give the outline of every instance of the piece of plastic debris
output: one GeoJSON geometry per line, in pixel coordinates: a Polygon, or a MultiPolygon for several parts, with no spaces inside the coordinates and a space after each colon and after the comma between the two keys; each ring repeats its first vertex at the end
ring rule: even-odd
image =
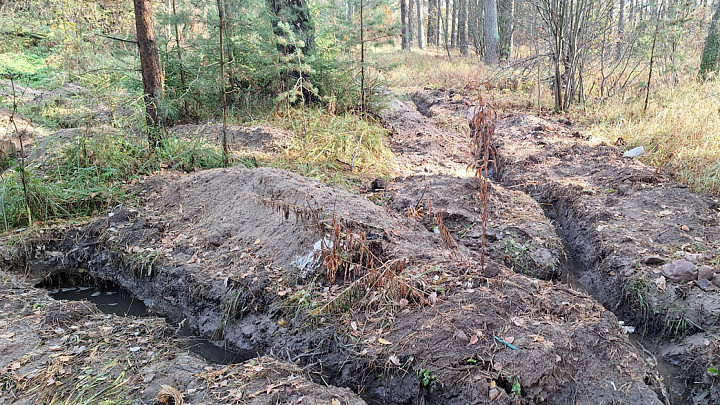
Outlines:
{"type": "Polygon", "coordinates": [[[496,336],[493,337],[499,342],[503,344],[513,350],[517,350],[518,348],[515,346],[500,338],[496,336]]]}
{"type": "Polygon", "coordinates": [[[643,146],[640,146],[627,151],[622,155],[625,157],[634,158],[639,156],[642,155],[645,151],[643,146]]]}

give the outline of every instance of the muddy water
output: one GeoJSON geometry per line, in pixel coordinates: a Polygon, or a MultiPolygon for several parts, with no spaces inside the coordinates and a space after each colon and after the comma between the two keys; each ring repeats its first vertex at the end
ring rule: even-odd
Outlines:
{"type": "MultiPolygon", "coordinates": [[[[662,356],[658,355],[656,350],[657,344],[650,338],[638,333],[628,333],[629,340],[635,345],[643,356],[650,367],[656,370],[663,379],[667,393],[667,398],[672,405],[678,405],[690,403],[689,397],[690,391],[685,382],[680,369],[667,362],[662,356]]],[[[579,281],[583,271],[579,263],[567,252],[561,261],[562,272],[561,281],[574,289],[585,293],[592,296],[591,292],[584,284],[579,281]]],[[[567,245],[564,250],[568,252],[567,245]]]]}
{"type": "MultiPolygon", "coordinates": [[[[152,315],[144,303],[118,287],[112,286],[102,288],[95,286],[80,286],[78,287],[56,288],[49,290],[50,296],[57,300],[66,300],[75,301],[86,300],[94,303],[98,309],[104,313],[125,316],[147,317],[152,315]]],[[[229,364],[238,363],[256,357],[257,353],[250,351],[239,351],[215,345],[209,340],[195,336],[187,326],[182,325],[178,325],[177,333],[182,339],[185,348],[203,358],[210,363],[223,364],[229,364]]]]}

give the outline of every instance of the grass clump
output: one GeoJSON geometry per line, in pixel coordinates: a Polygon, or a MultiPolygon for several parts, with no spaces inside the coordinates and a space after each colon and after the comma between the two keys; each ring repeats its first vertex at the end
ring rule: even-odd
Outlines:
{"type": "Polygon", "coordinates": [[[612,144],[621,138],[626,142],[628,148],[644,146],[646,153],[640,157],[643,162],[667,169],[675,175],[676,179],[688,184],[696,191],[708,191],[716,194],[720,194],[720,79],[701,82],[689,79],[681,85],[663,88],[654,93],[646,114],[642,114],[644,99],[642,95],[623,98],[619,97],[608,100],[589,113],[587,127],[588,133],[598,140],[612,144]]]}
{"type": "MultiPolygon", "coordinates": [[[[222,163],[222,155],[219,148],[207,145],[200,140],[166,139],[154,153],[150,153],[144,140],[124,137],[120,134],[98,135],[91,138],[79,137],[62,147],[57,155],[46,158],[43,163],[30,166],[25,169],[30,210],[34,220],[42,221],[90,216],[130,198],[127,185],[136,179],[165,169],[190,171],[220,167],[222,163]]],[[[18,163],[15,168],[4,173],[0,181],[0,229],[6,231],[27,225],[28,219],[25,196],[21,180],[22,169],[18,163]]]]}
{"type": "Polygon", "coordinates": [[[307,109],[303,110],[291,110],[285,115],[277,119],[273,124],[292,131],[294,135],[281,155],[270,158],[269,165],[289,170],[314,179],[331,184],[351,188],[364,178],[385,177],[391,176],[394,170],[393,155],[386,143],[387,131],[374,119],[363,119],[351,113],[331,114],[319,109],[307,109]]]}

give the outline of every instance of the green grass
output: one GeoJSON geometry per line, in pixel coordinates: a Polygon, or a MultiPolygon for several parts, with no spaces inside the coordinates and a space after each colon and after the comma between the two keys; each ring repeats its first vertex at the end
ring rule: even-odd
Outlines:
{"type": "Polygon", "coordinates": [[[391,176],[394,171],[393,155],[387,144],[387,131],[374,118],[363,119],[351,113],[346,113],[335,115],[320,109],[294,109],[284,116],[273,119],[267,123],[292,131],[293,135],[283,154],[271,157],[263,164],[284,169],[327,183],[351,189],[364,179],[391,176]]]}
{"type": "MultiPolygon", "coordinates": [[[[92,138],[78,138],[61,148],[58,154],[47,159],[43,168],[33,167],[26,168],[27,184],[27,195],[33,220],[38,221],[84,217],[95,214],[132,197],[128,192],[127,184],[140,176],[150,175],[160,170],[182,170],[187,172],[218,167],[222,166],[222,155],[219,148],[208,145],[199,140],[166,139],[154,154],[150,153],[145,140],[118,135],[97,135],[92,138]]],[[[25,194],[22,184],[20,163],[15,161],[15,167],[4,174],[0,181],[0,229],[5,231],[29,225],[25,194]]]]}

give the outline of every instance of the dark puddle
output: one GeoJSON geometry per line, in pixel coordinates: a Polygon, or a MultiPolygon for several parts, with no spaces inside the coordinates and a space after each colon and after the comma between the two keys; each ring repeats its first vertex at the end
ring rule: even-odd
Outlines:
{"type": "MultiPolygon", "coordinates": [[[[99,310],[106,314],[114,314],[120,316],[148,317],[153,315],[141,300],[137,299],[125,290],[112,283],[104,283],[94,286],[89,285],[68,287],[49,287],[42,284],[38,286],[47,289],[51,297],[57,300],[79,301],[86,300],[94,303],[99,310]]],[[[232,349],[225,346],[219,346],[207,339],[199,337],[193,334],[190,328],[181,323],[177,326],[176,334],[180,337],[184,347],[211,363],[228,365],[242,362],[258,356],[255,351],[241,351],[232,349]]]]}
{"type": "MultiPolygon", "coordinates": [[[[670,404],[675,405],[690,403],[689,398],[690,391],[686,384],[685,380],[680,369],[667,362],[661,355],[657,354],[657,344],[649,337],[639,333],[635,333],[635,328],[631,325],[622,325],[626,330],[628,337],[631,342],[638,350],[649,366],[656,370],[658,374],[662,377],[667,393],[667,398],[670,404]]],[[[583,269],[579,263],[569,254],[570,250],[567,246],[564,246],[566,253],[561,261],[561,281],[576,290],[587,294],[593,296],[591,290],[585,285],[580,280],[583,273],[583,269]]]]}

